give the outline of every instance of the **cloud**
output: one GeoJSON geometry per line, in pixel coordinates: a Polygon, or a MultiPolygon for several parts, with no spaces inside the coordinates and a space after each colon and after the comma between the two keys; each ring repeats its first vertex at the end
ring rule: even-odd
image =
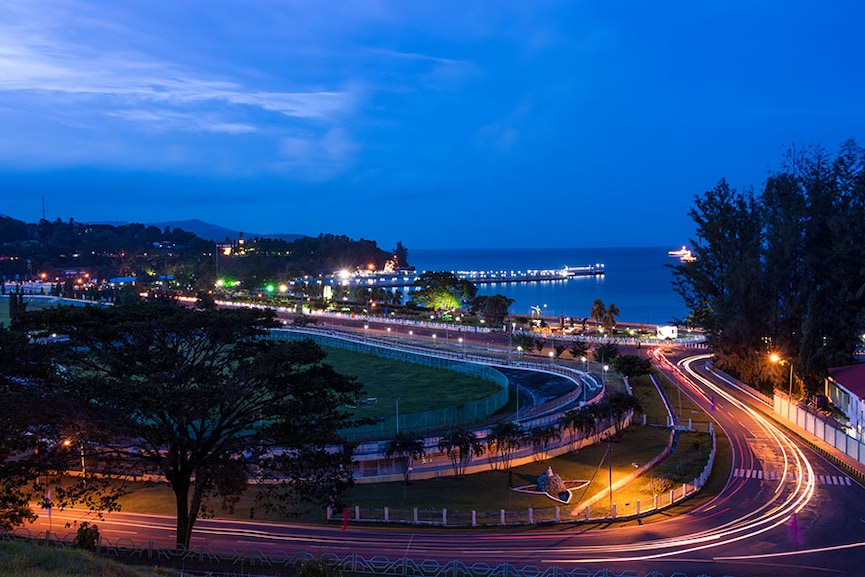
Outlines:
{"type": "Polygon", "coordinates": [[[0,7],[0,97],[9,108],[16,108],[18,113],[42,113],[33,103],[51,100],[59,108],[77,107],[77,117],[105,117],[126,122],[146,131],[180,130],[238,134],[252,132],[280,122],[334,123],[353,108],[353,97],[345,91],[320,89],[270,90],[262,88],[265,83],[286,83],[278,78],[269,78],[262,74],[248,78],[231,77],[231,71],[181,62],[158,55],[156,50],[136,49],[133,42],[115,44],[116,37],[125,34],[134,37],[138,34],[115,23],[95,19],[82,5],[78,15],[76,5],[61,2],[55,6],[69,17],[69,22],[60,22],[51,8],[27,2],[13,3],[0,7]],[[112,38],[101,37],[108,30],[112,38]],[[202,110],[206,119],[198,117],[202,110]]]}
{"type": "Polygon", "coordinates": [[[279,163],[280,168],[306,180],[317,181],[331,178],[343,172],[353,165],[356,152],[359,148],[342,128],[335,127],[318,136],[312,137],[308,135],[282,138],[280,142],[280,151],[281,159],[279,163]]]}

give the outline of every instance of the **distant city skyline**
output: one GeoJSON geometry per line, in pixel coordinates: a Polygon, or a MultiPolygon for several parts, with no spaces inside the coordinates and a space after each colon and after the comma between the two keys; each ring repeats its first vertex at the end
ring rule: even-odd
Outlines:
{"type": "Polygon", "coordinates": [[[29,222],[45,217],[94,222],[159,222],[198,219],[233,230],[264,234],[338,234],[374,240],[387,250],[400,241],[410,248],[682,246],[694,233],[688,213],[694,198],[725,178],[738,190],[760,189],[767,175],[780,167],[787,148],[820,145],[832,153],[849,137],[865,146],[865,77],[860,73],[865,2],[854,0],[817,4],[807,1],[602,3],[581,0],[529,2],[354,0],[331,3],[311,2],[167,1],[109,3],[80,0],[0,3],[0,213],[29,222]]]}

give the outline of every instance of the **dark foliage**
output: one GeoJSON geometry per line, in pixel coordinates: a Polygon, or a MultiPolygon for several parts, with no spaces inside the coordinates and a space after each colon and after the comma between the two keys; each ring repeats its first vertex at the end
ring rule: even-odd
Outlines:
{"type": "Polygon", "coordinates": [[[266,329],[275,325],[272,311],[253,309],[186,308],[165,300],[109,308],[67,307],[38,311],[25,315],[22,321],[31,331],[49,330],[69,337],[57,359],[66,368],[62,376],[63,393],[91,429],[89,439],[106,454],[118,455],[131,471],[165,476],[177,500],[177,544],[187,547],[196,518],[210,514],[210,500],[219,499],[230,507],[245,489],[250,478],[262,481],[261,499],[265,506],[286,511],[296,502],[333,504],[350,484],[351,449],[337,431],[349,425],[349,416],[339,409],[360,394],[359,384],[338,374],[324,362],[325,353],[311,341],[287,342],[266,338],[266,329]]]}
{"type": "Polygon", "coordinates": [[[789,150],[781,170],[768,178],[760,194],[736,192],[722,179],[716,187],[697,197],[690,214],[697,226],[697,238],[692,240],[695,261],[674,266],[677,290],[691,311],[689,321],[706,329],[719,366],[745,381],[765,390],[786,382],[787,368],[769,362],[770,353],[776,353],[793,367],[797,383],[804,383],[803,396],[811,396],[820,389],[829,367],[852,364],[865,326],[865,201],[865,152],[852,141],[847,141],[834,158],[820,147],[789,150]]]}

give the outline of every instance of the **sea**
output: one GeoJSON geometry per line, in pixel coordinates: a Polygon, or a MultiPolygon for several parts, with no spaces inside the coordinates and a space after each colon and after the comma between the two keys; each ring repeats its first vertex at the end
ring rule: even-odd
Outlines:
{"type": "Polygon", "coordinates": [[[618,321],[661,325],[672,324],[689,314],[684,304],[673,288],[673,274],[668,265],[677,264],[677,260],[667,254],[671,247],[633,247],[627,248],[480,249],[409,249],[408,262],[419,271],[497,271],[556,270],[569,266],[604,265],[605,274],[598,276],[574,277],[564,280],[478,284],[478,295],[500,294],[515,300],[509,310],[513,314],[530,316],[533,307],[541,307],[544,316],[560,316],[576,318],[589,317],[595,299],[601,299],[605,305],[615,304],[621,312],[618,321]]]}

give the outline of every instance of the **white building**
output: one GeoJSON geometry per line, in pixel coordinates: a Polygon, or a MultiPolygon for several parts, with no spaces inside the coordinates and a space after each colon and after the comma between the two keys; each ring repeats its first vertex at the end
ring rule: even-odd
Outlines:
{"type": "Polygon", "coordinates": [[[849,434],[858,440],[865,441],[865,363],[828,369],[829,376],[826,382],[826,395],[834,404],[838,408],[847,415],[850,425],[849,434]]]}

